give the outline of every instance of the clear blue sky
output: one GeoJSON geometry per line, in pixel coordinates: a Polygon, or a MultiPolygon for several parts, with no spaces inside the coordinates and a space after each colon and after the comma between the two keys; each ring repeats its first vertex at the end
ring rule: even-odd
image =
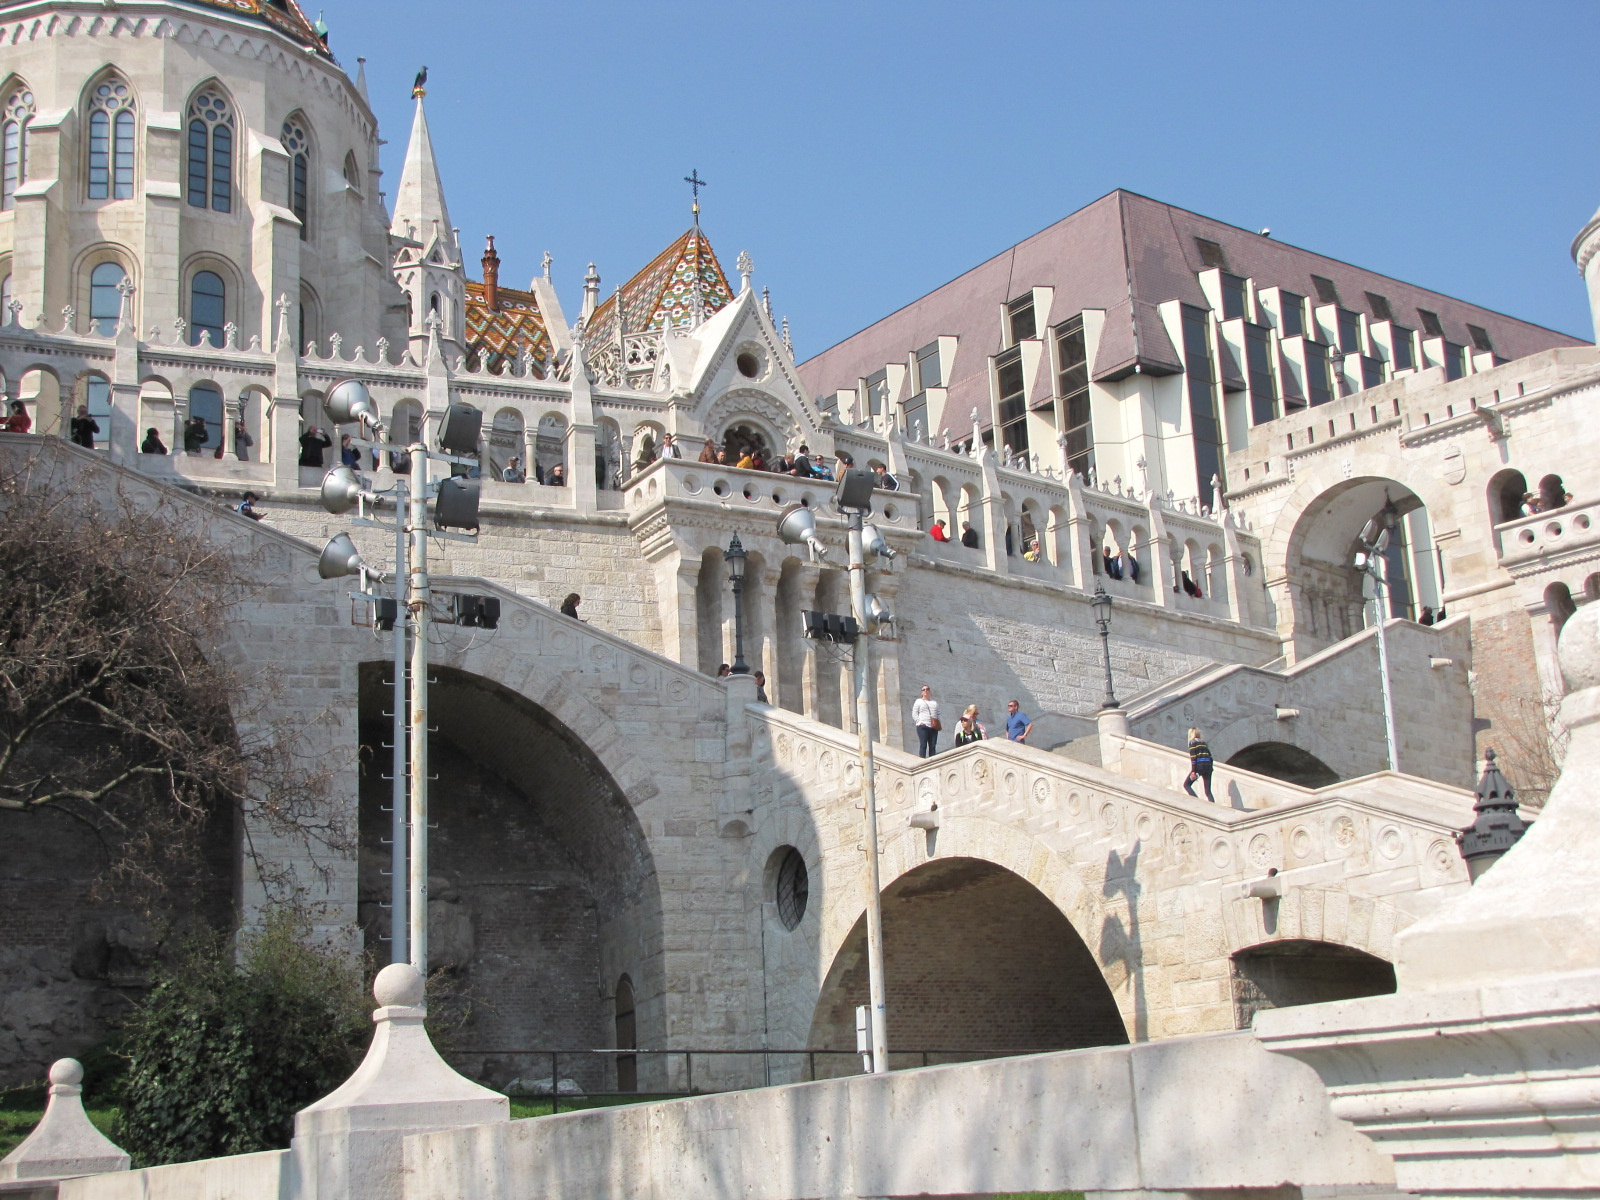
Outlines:
{"type": "Polygon", "coordinates": [[[804,359],[1118,186],[1300,245],[1573,334],[1593,336],[1585,297],[1568,246],[1600,201],[1600,123],[1594,106],[1600,72],[1600,3],[1590,0],[1344,3],[1076,2],[714,2],[324,0],[335,53],[350,72],[365,55],[390,193],[398,184],[416,68],[429,65],[428,114],[451,208],[476,272],[485,233],[495,233],[506,284],[524,285],[547,249],[570,317],[592,258],[606,296],[689,224],[688,172],[704,176],[703,223],[730,276],[739,250],[749,250],[804,359]]]}

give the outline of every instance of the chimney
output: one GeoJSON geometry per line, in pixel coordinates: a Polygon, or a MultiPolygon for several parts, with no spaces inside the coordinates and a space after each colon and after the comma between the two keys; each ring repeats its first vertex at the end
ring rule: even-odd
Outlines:
{"type": "Polygon", "coordinates": [[[487,247],[481,261],[483,270],[485,304],[492,311],[498,311],[498,273],[500,261],[494,247],[494,238],[491,234],[487,239],[487,247]]]}

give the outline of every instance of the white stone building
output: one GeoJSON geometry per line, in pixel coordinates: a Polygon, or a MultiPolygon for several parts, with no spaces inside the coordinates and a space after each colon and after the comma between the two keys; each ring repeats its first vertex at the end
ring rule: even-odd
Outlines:
{"type": "MultiPolygon", "coordinates": [[[[323,469],[300,461],[333,384],[361,379],[396,433],[426,437],[451,403],[485,414],[478,539],[439,543],[432,569],[504,601],[495,637],[453,639],[438,652],[437,962],[501,999],[476,1025],[475,1073],[499,1083],[559,1045],[847,1050],[861,982],[859,803],[847,663],[802,637],[800,613],[847,606],[843,571],[779,540],[777,514],[803,502],[837,543],[830,484],[736,465],[746,451],[883,465],[899,486],[876,493],[874,518],[898,557],[873,569],[873,591],[896,616],[893,637],[874,643],[894,1044],[973,1054],[1238,1028],[1260,1007],[1383,990],[1395,935],[1465,883],[1449,834],[1468,820],[1477,746],[1500,745],[1513,775],[1547,745],[1543,703],[1559,691],[1552,636],[1577,603],[1600,594],[1592,563],[1600,477],[1572,444],[1600,359],[1573,339],[1120,192],[1007,252],[1008,293],[990,264],[799,367],[741,258],[731,282],[695,221],[607,299],[591,264],[569,323],[551,264],[523,290],[502,285],[491,238],[476,280],[448,211],[420,96],[391,212],[380,189],[379,135],[366,99],[292,0],[23,0],[1,6],[0,380],[39,434],[59,433],[79,403],[100,421],[99,460],[51,442],[63,478],[150,480],[205,504],[259,492],[266,530],[217,512],[218,536],[253,537],[289,580],[237,649],[269,663],[309,656],[299,702],[341,706],[339,817],[360,827],[362,852],[320,866],[327,933],[361,931],[381,954],[386,788],[356,765],[385,735],[387,641],[348,626],[347,590],[310,578],[315,549],[346,526],[317,503],[323,469]],[[917,760],[908,701],[924,681],[953,715],[974,701],[993,729],[1013,696],[1036,721],[1034,741],[917,760]],[[1372,616],[1349,552],[1387,496],[1405,527],[1390,553],[1389,640],[1399,774],[1389,772],[1372,616]],[[735,643],[723,550],[735,533],[749,552],[742,632],[773,704],[757,705],[749,681],[715,682],[735,643]],[[1179,792],[1187,727],[1203,726],[1221,764],[1218,809],[1179,792]],[[1116,600],[1109,654],[1128,729],[1101,728],[1101,641],[1089,599],[1101,587],[1116,600]],[[1296,882],[1272,916],[1235,886],[1274,867],[1296,882]],[[1127,233],[1139,254],[1132,274],[1102,251],[1127,233]],[[975,547],[928,537],[933,521],[974,530],[975,547]],[[1544,487],[1551,510],[1522,517],[1521,494],[1544,487]],[[585,627],[553,611],[577,591],[585,627]],[[935,804],[942,815],[932,834],[909,818],[935,804]],[[669,433],[684,457],[651,460],[669,433]],[[150,429],[171,453],[143,452],[150,429]]],[[[100,1029],[103,993],[137,982],[63,970],[141,949],[94,913],[45,929],[19,899],[0,959],[13,989],[48,982],[67,1019],[0,1018],[0,1059],[28,1070],[100,1029]]],[[[837,1069],[791,1057],[761,1065],[782,1078],[837,1069]]],[[[267,899],[241,859],[242,920],[267,899]]],[[[353,530],[369,559],[385,559],[388,533],[353,530]]],[[[377,489],[394,483],[392,463],[365,461],[377,489]]],[[[45,829],[26,853],[43,860],[62,831],[45,829]]],[[[1594,277],[1592,223],[1579,262],[1594,277]]]]}

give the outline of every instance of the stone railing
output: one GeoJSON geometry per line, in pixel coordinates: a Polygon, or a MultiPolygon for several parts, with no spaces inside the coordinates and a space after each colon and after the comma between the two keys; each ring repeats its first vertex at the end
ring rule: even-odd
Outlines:
{"type": "Polygon", "coordinates": [[[1576,552],[1591,550],[1600,543],[1600,501],[1576,501],[1562,507],[1496,525],[1494,529],[1501,565],[1509,569],[1576,552]]]}

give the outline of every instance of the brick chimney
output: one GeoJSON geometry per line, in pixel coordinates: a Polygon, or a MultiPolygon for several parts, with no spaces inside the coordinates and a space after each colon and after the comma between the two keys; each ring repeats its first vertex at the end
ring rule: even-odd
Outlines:
{"type": "Polygon", "coordinates": [[[485,304],[492,311],[498,311],[498,273],[500,261],[494,247],[494,238],[491,234],[487,239],[487,248],[481,260],[483,272],[485,304]]]}

